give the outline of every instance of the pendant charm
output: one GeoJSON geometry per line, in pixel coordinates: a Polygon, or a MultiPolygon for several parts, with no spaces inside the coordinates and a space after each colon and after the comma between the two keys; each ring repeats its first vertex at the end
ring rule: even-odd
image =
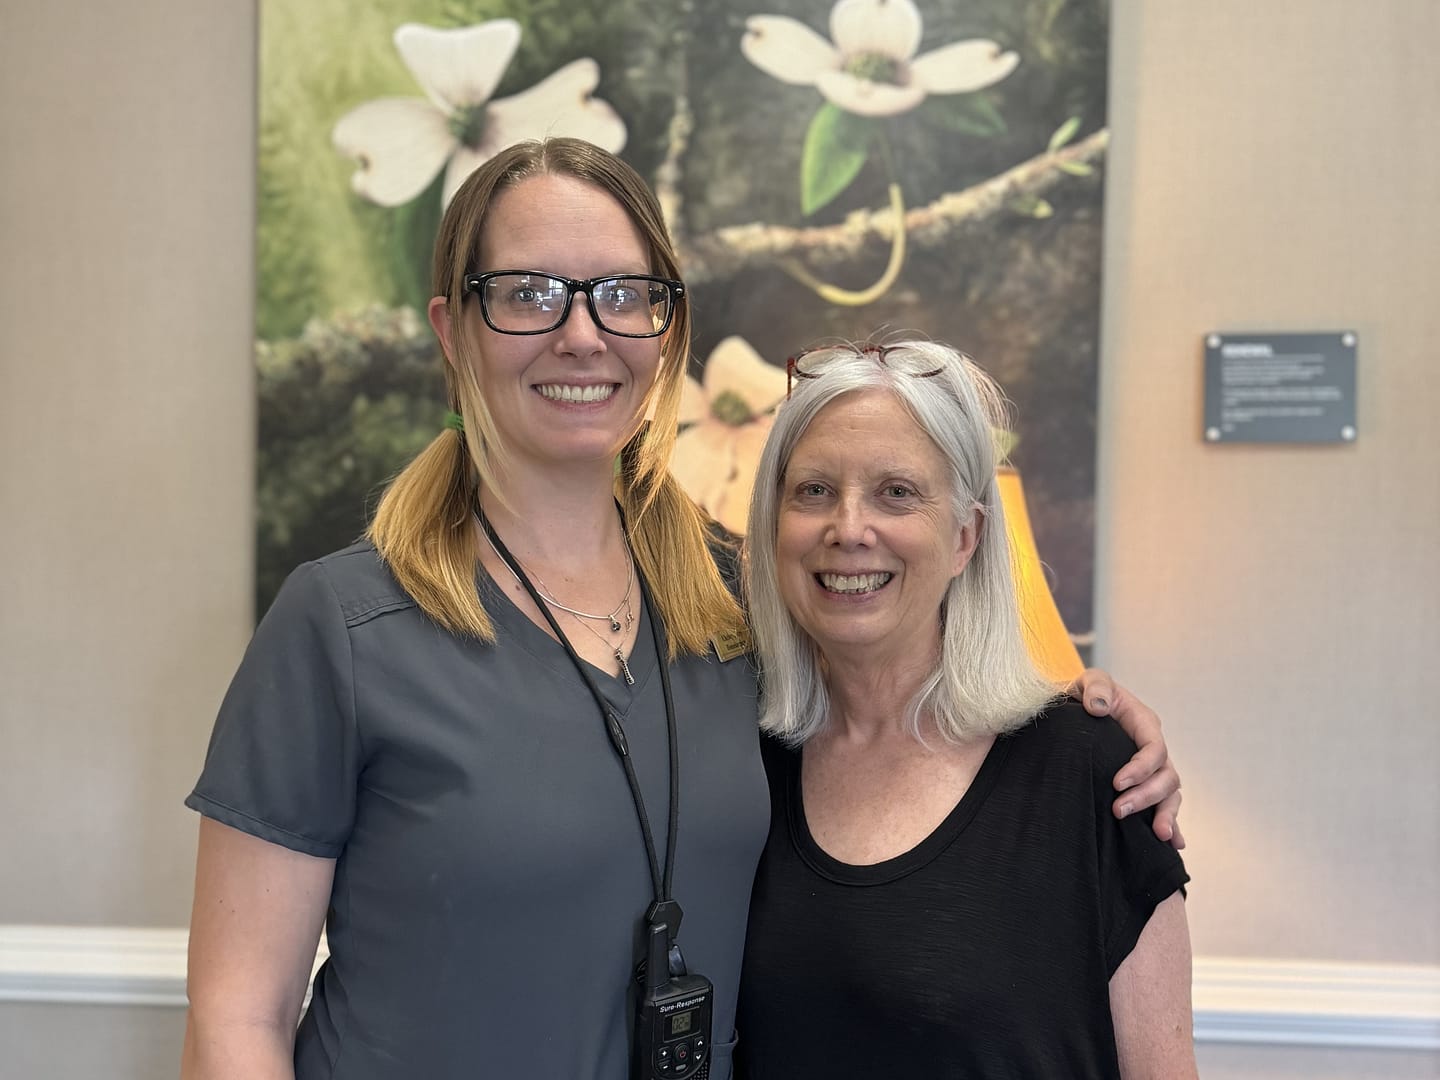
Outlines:
{"type": "Polygon", "coordinates": [[[619,664],[625,681],[627,685],[633,686],[635,681],[628,665],[626,658],[619,648],[615,648],[615,656],[619,664]]]}
{"type": "Polygon", "coordinates": [[[619,633],[622,628],[618,620],[612,615],[609,617],[611,633],[619,633]]]}

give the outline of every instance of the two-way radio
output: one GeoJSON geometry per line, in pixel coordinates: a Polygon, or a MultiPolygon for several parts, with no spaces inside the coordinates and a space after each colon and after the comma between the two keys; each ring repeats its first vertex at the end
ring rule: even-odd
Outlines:
{"type": "Polygon", "coordinates": [[[714,987],[705,976],[685,973],[682,960],[678,976],[671,971],[669,927],[663,923],[650,923],[644,979],[636,1014],[636,1037],[633,1058],[635,1080],[709,1080],[714,987]]]}

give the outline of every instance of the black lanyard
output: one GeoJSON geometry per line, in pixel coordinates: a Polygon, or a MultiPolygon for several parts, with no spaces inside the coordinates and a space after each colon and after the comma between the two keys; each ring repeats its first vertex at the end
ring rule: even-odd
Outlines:
{"type": "Polygon", "coordinates": [[[637,563],[635,570],[642,602],[648,614],[661,682],[666,718],[669,755],[669,798],[667,844],[663,875],[657,857],[652,831],[620,718],[602,695],[582,661],[527,575],[497,535],[477,502],[476,513],[478,521],[498,554],[525,589],[553,631],[589,690],[601,713],[610,742],[620,760],[629,785],[650,867],[654,901],[645,916],[648,924],[666,923],[671,944],[677,936],[682,912],[670,894],[678,827],[679,784],[676,722],[668,665],[668,640],[660,614],[654,605],[643,574],[637,563]]]}

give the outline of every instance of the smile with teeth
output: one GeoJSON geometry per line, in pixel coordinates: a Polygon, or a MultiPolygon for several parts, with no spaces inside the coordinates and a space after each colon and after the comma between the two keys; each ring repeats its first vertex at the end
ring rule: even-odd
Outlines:
{"type": "Polygon", "coordinates": [[[816,577],[824,589],[830,592],[857,595],[875,591],[887,584],[895,576],[887,572],[877,572],[851,575],[828,573],[817,573],[816,577]]]}
{"type": "Polygon", "coordinates": [[[539,393],[549,400],[566,403],[591,403],[606,400],[613,395],[617,387],[612,383],[582,385],[556,384],[543,384],[536,387],[539,393]]]}

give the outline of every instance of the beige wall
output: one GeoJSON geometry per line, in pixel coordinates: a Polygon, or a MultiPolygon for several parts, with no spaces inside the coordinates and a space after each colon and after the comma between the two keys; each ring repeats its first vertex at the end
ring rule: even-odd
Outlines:
{"type": "MultiPolygon", "coordinates": [[[[1440,588],[1434,563],[1440,501],[1435,341],[1440,340],[1440,85],[1433,63],[1440,8],[1430,0],[1215,0],[1201,5],[1123,0],[1116,3],[1101,445],[1100,657],[1164,713],[1185,773],[1195,948],[1203,954],[1439,963],[1440,737],[1420,675],[1440,651],[1440,588]],[[1360,331],[1360,441],[1348,448],[1207,447],[1199,440],[1201,337],[1209,330],[1344,328],[1360,331]]],[[[198,766],[213,711],[249,629],[253,414],[250,365],[255,6],[237,0],[47,1],[0,13],[0,647],[0,923],[179,925],[186,919],[194,822],[179,804],[198,766]]],[[[173,1011],[0,1004],[0,1075],[30,1077],[155,1076],[178,1032],[173,1011]]],[[[1440,1068],[1436,1054],[1211,1047],[1202,1053],[1212,1076],[1425,1076],[1440,1068]]]]}
{"type": "Polygon", "coordinates": [[[255,10],[248,2],[173,0],[112,4],[80,0],[5,5],[0,35],[0,507],[0,810],[1,922],[174,925],[187,921],[195,823],[180,803],[203,755],[209,720],[251,627],[253,404],[251,371],[255,10]]]}
{"type": "Polygon", "coordinates": [[[1238,0],[1201,4],[1120,3],[1114,35],[1102,391],[1098,588],[1100,657],[1163,712],[1185,773],[1193,939],[1200,954],[1440,963],[1440,728],[1432,714],[1433,665],[1440,652],[1440,445],[1436,425],[1440,409],[1440,78],[1429,54],[1440,39],[1440,5],[1427,0],[1238,0]],[[1346,447],[1210,446],[1200,440],[1202,339],[1209,330],[1358,330],[1359,441],[1346,447]]]}

